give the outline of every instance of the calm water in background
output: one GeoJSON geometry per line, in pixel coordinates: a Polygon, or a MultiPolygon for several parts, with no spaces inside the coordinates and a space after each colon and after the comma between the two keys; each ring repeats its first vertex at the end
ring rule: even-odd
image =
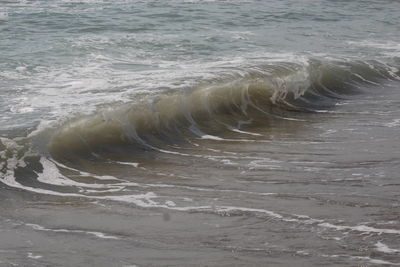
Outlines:
{"type": "Polygon", "coordinates": [[[400,265],[400,23],[400,1],[255,1],[96,1],[0,1],[0,266],[384,266],[400,265]]]}

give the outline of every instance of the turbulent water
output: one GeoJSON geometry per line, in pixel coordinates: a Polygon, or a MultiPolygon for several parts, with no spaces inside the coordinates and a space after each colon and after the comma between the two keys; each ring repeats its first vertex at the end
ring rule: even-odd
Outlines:
{"type": "Polygon", "coordinates": [[[33,1],[0,1],[0,266],[360,266],[400,266],[400,2],[387,0],[343,1],[326,0],[242,1],[129,0],[123,1],[75,0],[33,1]]]}

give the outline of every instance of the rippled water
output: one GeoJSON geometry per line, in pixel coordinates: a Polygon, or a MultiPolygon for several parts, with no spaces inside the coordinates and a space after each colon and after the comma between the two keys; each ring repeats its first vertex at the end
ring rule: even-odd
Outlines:
{"type": "Polygon", "coordinates": [[[2,1],[0,10],[0,266],[293,266],[361,266],[400,265],[400,142],[400,34],[400,3],[396,1],[183,1],[56,1],[2,1]]]}

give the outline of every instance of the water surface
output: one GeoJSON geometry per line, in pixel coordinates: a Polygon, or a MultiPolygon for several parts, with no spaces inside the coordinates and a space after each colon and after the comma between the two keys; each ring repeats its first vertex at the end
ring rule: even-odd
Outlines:
{"type": "Polygon", "coordinates": [[[400,5],[398,1],[238,1],[78,1],[56,0],[52,1],[2,1],[0,12],[0,266],[293,266],[391,266],[400,265],[400,211],[399,204],[400,142],[400,57],[400,5]]]}

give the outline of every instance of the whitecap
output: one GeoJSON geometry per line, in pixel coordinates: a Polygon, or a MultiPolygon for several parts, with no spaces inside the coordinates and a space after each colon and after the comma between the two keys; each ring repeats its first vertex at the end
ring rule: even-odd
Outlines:
{"type": "Polygon", "coordinates": [[[375,246],[377,251],[378,251],[389,254],[393,254],[400,253],[400,249],[394,249],[390,248],[385,244],[379,241],[375,244],[375,246]]]}

